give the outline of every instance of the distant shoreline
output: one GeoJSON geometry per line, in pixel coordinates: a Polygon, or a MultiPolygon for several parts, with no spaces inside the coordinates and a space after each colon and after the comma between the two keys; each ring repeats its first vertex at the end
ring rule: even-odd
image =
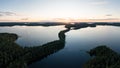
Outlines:
{"type": "Polygon", "coordinates": [[[61,22],[0,22],[0,26],[2,27],[3,26],[54,26],[63,25],[67,25],[67,26],[71,25],[77,27],[80,25],[80,26],[84,24],[87,25],[91,26],[102,25],[107,25],[120,26],[120,22],[71,22],[67,23],[61,22]],[[76,26],[76,25],[77,25],[78,26],[76,26]]]}
{"type": "Polygon", "coordinates": [[[62,25],[66,25],[66,23],[56,22],[0,22],[0,26],[51,26],[62,25]]]}

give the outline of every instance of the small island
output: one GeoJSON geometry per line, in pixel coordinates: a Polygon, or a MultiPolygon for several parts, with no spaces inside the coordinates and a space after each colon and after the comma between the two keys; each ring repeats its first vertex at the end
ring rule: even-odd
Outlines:
{"type": "Polygon", "coordinates": [[[91,55],[89,56],[93,56],[84,66],[83,68],[119,68],[120,66],[120,55],[108,47],[103,45],[104,46],[99,46],[90,50],[88,53],[91,55]]]}

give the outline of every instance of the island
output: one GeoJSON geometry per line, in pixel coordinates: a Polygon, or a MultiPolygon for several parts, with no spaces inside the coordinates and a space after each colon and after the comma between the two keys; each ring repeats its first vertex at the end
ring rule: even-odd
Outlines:
{"type": "Polygon", "coordinates": [[[93,57],[85,64],[83,68],[119,68],[120,66],[120,55],[114,51],[110,48],[104,45],[100,46],[99,46],[92,49],[88,52],[87,53],[91,54],[89,55],[93,57]]]}

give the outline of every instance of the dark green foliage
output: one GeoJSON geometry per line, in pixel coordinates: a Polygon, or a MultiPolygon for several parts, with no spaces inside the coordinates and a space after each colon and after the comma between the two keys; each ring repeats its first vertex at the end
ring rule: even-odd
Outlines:
{"type": "Polygon", "coordinates": [[[92,56],[94,56],[92,59],[87,62],[84,66],[84,68],[119,68],[120,66],[120,55],[118,54],[108,47],[104,46],[99,46],[95,48],[90,50],[89,54],[92,56]]]}
{"type": "Polygon", "coordinates": [[[65,33],[69,31],[70,31],[70,27],[69,29],[63,30],[59,32],[58,37],[59,35],[59,40],[63,42],[65,42],[65,33]]]}
{"type": "Polygon", "coordinates": [[[66,23],[65,28],[70,29],[71,28],[75,30],[78,29],[89,27],[95,27],[100,25],[105,26],[103,25],[110,26],[120,26],[120,23],[108,23],[104,22],[100,23],[102,22],[92,23],[83,23],[77,22],[73,24],[67,24],[66,23]]]}
{"type": "Polygon", "coordinates": [[[20,60],[16,60],[10,63],[7,67],[8,68],[27,68],[27,66],[26,62],[22,59],[20,60]]]}
{"type": "Polygon", "coordinates": [[[0,36],[0,67],[6,67],[10,64],[9,63],[15,60],[21,58],[19,57],[23,55],[23,48],[18,45],[15,43],[13,42],[17,39],[17,35],[15,34],[1,33],[0,36]]]}
{"type": "Polygon", "coordinates": [[[6,22],[2,23],[1,21],[0,25],[1,27],[6,26],[14,26],[18,25],[19,26],[54,26],[61,25],[65,25],[65,23],[61,22],[28,22],[30,23],[22,22],[16,22],[18,23],[14,22],[6,22]]]}
{"type": "Polygon", "coordinates": [[[18,37],[16,34],[12,34],[4,33],[0,33],[0,43],[2,43],[2,41],[7,42],[11,42],[15,41],[18,37]]]}
{"type": "Polygon", "coordinates": [[[41,46],[31,47],[24,47],[26,48],[21,47],[17,44],[14,42],[18,37],[16,34],[0,33],[0,68],[27,68],[27,65],[39,59],[39,60],[45,58],[43,57],[47,57],[47,56],[56,52],[63,48],[64,48],[64,46],[65,42],[60,40],[58,40],[45,44],[41,46]]]}
{"type": "Polygon", "coordinates": [[[26,47],[25,50],[27,51],[24,51],[28,54],[30,54],[25,56],[27,58],[25,59],[28,63],[32,63],[32,62],[37,60],[40,59],[41,59],[48,56],[49,55],[58,51],[63,48],[64,48],[64,42],[62,42],[58,40],[51,42],[43,45],[43,46],[30,47],[26,47]]]}

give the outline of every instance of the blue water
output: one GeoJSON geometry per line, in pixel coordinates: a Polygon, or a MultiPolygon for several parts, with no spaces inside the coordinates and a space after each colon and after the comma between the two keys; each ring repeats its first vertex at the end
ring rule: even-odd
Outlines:
{"type": "Polygon", "coordinates": [[[25,45],[25,47],[28,46],[39,46],[44,44],[48,42],[55,41],[53,40],[58,40],[59,38],[58,39],[58,34],[60,31],[65,29],[64,26],[52,26],[48,27],[40,26],[14,26],[10,27],[4,26],[6,27],[0,27],[0,33],[5,33],[3,32],[10,33],[14,33],[18,35],[19,37],[16,41],[16,43],[24,47],[25,45]]]}
{"type": "MultiPolygon", "coordinates": [[[[29,64],[29,68],[82,68],[85,63],[91,58],[86,52],[93,48],[97,46],[104,45],[106,45],[115,51],[119,53],[120,53],[120,27],[110,26],[98,26],[93,28],[91,27],[83,28],[76,30],[72,30],[66,33],[66,40],[65,47],[59,51],[55,53],[50,55],[47,57],[43,59],[33,63],[30,66],[29,64]]],[[[15,42],[17,43],[21,46],[36,46],[44,44],[48,42],[55,41],[53,40],[58,40],[58,34],[60,31],[65,29],[64,26],[53,26],[49,27],[35,26],[14,26],[12,27],[0,27],[0,32],[3,33],[3,32],[14,33],[18,34],[20,36],[18,40],[15,42]]]]}
{"type": "Polygon", "coordinates": [[[88,51],[93,48],[97,46],[104,45],[108,45],[106,46],[110,47],[117,52],[120,53],[120,44],[119,46],[120,42],[120,29],[119,27],[109,26],[98,26],[94,28],[89,27],[77,30],[72,30],[66,33],[66,43],[64,49],[63,49],[60,51],[47,57],[40,61],[38,61],[34,63],[33,63],[28,67],[31,68],[35,68],[33,67],[38,68],[82,68],[85,63],[91,58],[86,52],[87,51],[88,51]]]}

